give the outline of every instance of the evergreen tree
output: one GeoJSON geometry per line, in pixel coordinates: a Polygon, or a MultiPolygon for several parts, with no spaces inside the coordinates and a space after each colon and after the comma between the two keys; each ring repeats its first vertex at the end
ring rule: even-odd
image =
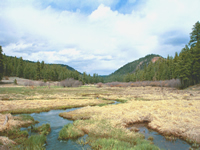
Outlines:
{"type": "Polygon", "coordinates": [[[18,60],[16,56],[15,55],[13,62],[14,63],[13,66],[13,76],[17,76],[18,62],[18,60]]]}
{"type": "Polygon", "coordinates": [[[173,60],[173,61],[172,70],[173,68],[172,74],[172,78],[177,79],[178,77],[178,54],[176,51],[175,56],[173,60]]]}
{"type": "Polygon", "coordinates": [[[194,47],[196,44],[198,40],[199,42],[200,38],[200,23],[199,22],[200,21],[196,22],[192,29],[193,30],[190,34],[190,40],[189,45],[190,43],[191,47],[194,47]]]}
{"type": "Polygon", "coordinates": [[[192,59],[190,51],[187,45],[186,44],[185,48],[183,48],[179,56],[178,67],[178,71],[179,77],[181,81],[182,86],[185,87],[189,86],[190,82],[189,80],[191,75],[192,69],[191,71],[192,65],[191,67],[192,63],[192,59]]]}
{"type": "Polygon", "coordinates": [[[3,56],[2,52],[3,52],[1,45],[0,48],[0,80],[2,80],[4,71],[4,63],[3,56]]]}
{"type": "Polygon", "coordinates": [[[193,68],[192,72],[194,83],[196,84],[200,82],[200,41],[197,41],[197,42],[194,48],[193,49],[193,56],[192,54],[193,60],[193,68]]]}
{"type": "Polygon", "coordinates": [[[23,77],[23,61],[22,57],[20,57],[17,69],[17,77],[23,77]]]}
{"type": "Polygon", "coordinates": [[[44,61],[42,61],[41,64],[41,70],[45,69],[44,68],[44,61]]]}
{"type": "Polygon", "coordinates": [[[40,63],[41,62],[37,61],[36,66],[36,80],[39,80],[40,78],[40,63]]]}

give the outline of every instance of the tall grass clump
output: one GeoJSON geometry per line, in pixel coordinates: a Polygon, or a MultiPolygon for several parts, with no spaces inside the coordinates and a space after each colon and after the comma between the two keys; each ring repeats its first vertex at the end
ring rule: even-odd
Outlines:
{"type": "Polygon", "coordinates": [[[44,135],[33,135],[27,139],[24,143],[19,146],[18,145],[18,149],[16,146],[16,149],[23,150],[45,150],[45,146],[44,148],[46,141],[46,136],[44,135]]]}
{"type": "Polygon", "coordinates": [[[31,126],[31,131],[34,132],[40,133],[42,135],[48,135],[51,130],[50,125],[51,124],[43,124],[42,126],[36,127],[31,126]]]}
{"type": "Polygon", "coordinates": [[[12,128],[12,129],[4,131],[5,132],[0,132],[0,136],[5,136],[14,141],[18,144],[20,144],[24,142],[28,137],[28,132],[26,131],[22,131],[18,128],[12,128]]]}
{"type": "Polygon", "coordinates": [[[29,120],[34,121],[34,118],[32,116],[24,114],[22,114],[18,116],[18,120],[27,121],[29,120]]]}
{"type": "Polygon", "coordinates": [[[72,125],[74,124],[68,124],[66,125],[60,130],[58,139],[74,139],[80,137],[84,135],[84,132],[83,131],[79,129],[74,126],[72,125]]]}

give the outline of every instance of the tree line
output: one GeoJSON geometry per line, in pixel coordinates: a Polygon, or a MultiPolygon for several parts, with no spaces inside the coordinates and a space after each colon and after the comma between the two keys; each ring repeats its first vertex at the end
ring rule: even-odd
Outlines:
{"type": "Polygon", "coordinates": [[[102,78],[97,75],[99,74],[93,74],[93,76],[90,75],[85,72],[82,74],[75,70],[70,70],[65,67],[61,65],[55,64],[45,64],[43,60],[42,62],[37,61],[37,63],[24,60],[23,59],[22,57],[18,58],[15,56],[16,57],[7,56],[2,54],[2,48],[0,45],[0,80],[1,80],[3,76],[8,76],[6,77],[14,76],[22,78],[35,80],[52,81],[60,81],[64,80],[68,78],[73,78],[73,79],[81,81],[83,84],[87,83],[87,84],[91,83],[95,83],[102,82],[102,78]]]}

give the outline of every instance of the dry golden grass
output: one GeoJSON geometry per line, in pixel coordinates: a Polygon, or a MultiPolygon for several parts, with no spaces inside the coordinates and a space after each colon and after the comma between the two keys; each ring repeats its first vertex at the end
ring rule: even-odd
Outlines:
{"type": "Polygon", "coordinates": [[[11,129],[13,127],[20,127],[25,125],[34,123],[34,121],[30,120],[24,121],[20,119],[20,118],[16,116],[12,116],[11,114],[0,114],[0,132],[4,131],[5,130],[11,129]],[[8,122],[5,122],[6,118],[7,115],[8,119],[9,117],[8,122]]]}
{"type": "MultiPolygon", "coordinates": [[[[9,138],[4,136],[0,136],[0,141],[3,145],[16,144],[16,142],[14,142],[14,141],[9,139],[9,138]]],[[[1,148],[1,147],[0,146],[0,148],[1,148]]]]}
{"type": "Polygon", "coordinates": [[[0,101],[0,112],[15,112],[15,110],[21,110],[21,111],[29,109],[33,109],[48,108],[54,109],[59,108],[64,108],[66,105],[66,109],[68,106],[73,107],[78,107],[90,105],[97,105],[103,103],[109,103],[108,101],[93,99],[59,99],[55,99],[53,100],[22,100],[4,101],[0,101]]]}

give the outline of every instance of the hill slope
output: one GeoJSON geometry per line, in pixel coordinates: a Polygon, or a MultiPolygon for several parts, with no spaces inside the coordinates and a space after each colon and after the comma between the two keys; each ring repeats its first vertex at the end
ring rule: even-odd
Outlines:
{"type": "Polygon", "coordinates": [[[120,68],[110,75],[110,76],[113,75],[123,75],[128,73],[132,73],[136,71],[136,69],[143,69],[146,63],[147,66],[150,61],[156,62],[155,61],[160,57],[162,56],[154,54],[149,54],[151,55],[148,55],[139,59],[129,63],[120,68]]]}

